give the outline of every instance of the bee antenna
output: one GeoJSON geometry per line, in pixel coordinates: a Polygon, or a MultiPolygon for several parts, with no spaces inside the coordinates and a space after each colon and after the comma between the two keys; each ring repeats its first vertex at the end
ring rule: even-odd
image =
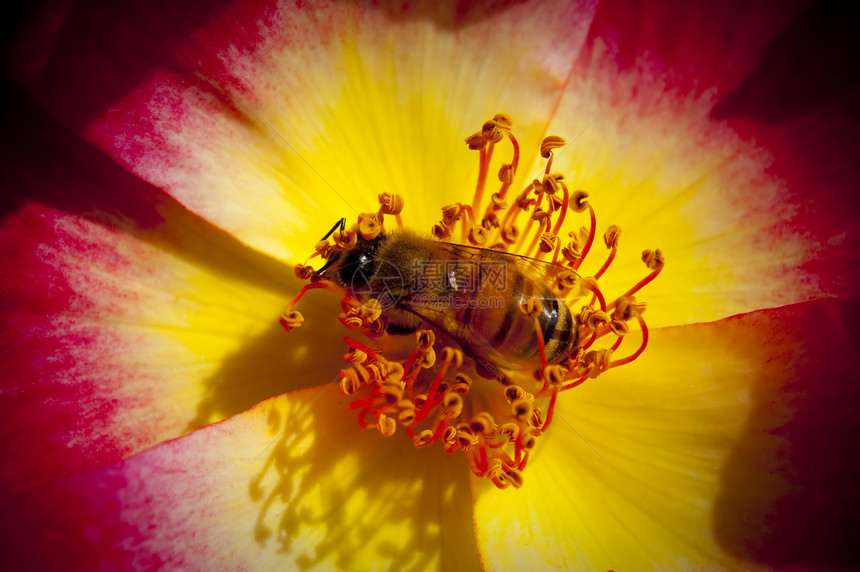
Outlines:
{"type": "Polygon", "coordinates": [[[335,262],[336,258],[331,258],[319,269],[315,272],[319,275],[323,274],[331,265],[335,262]]]}
{"type": "Polygon", "coordinates": [[[343,232],[345,228],[346,220],[345,217],[340,219],[341,220],[335,223],[335,225],[319,240],[327,240],[340,226],[340,231],[343,232]]]}

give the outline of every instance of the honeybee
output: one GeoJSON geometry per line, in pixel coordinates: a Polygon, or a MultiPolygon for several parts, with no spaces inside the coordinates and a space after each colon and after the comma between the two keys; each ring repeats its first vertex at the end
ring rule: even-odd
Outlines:
{"type": "Polygon", "coordinates": [[[478,372],[484,377],[502,379],[504,370],[536,369],[542,366],[534,321],[521,311],[521,305],[530,298],[538,298],[543,309],[537,318],[543,335],[547,360],[555,364],[573,353],[578,343],[578,324],[564,300],[549,287],[556,275],[568,269],[563,266],[495,250],[448,243],[405,229],[397,229],[369,240],[359,236],[353,249],[333,252],[318,274],[344,287],[355,298],[363,302],[373,297],[380,302],[387,334],[405,335],[427,327],[448,336],[475,362],[478,372]]]}

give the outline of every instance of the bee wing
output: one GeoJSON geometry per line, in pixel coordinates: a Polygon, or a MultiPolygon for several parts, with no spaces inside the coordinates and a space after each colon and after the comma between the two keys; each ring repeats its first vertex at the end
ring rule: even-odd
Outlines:
{"type": "Polygon", "coordinates": [[[572,269],[563,265],[529,257],[522,255],[505,252],[493,249],[488,249],[472,246],[443,242],[439,242],[438,247],[462,259],[471,260],[497,261],[515,266],[528,276],[545,280],[547,284],[551,284],[561,272],[570,272],[576,274],[572,269]]]}

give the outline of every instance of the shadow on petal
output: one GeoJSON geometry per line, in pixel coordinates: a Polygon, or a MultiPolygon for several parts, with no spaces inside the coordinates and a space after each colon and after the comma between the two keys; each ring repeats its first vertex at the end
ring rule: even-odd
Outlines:
{"type": "Polygon", "coordinates": [[[337,320],[339,309],[336,298],[325,293],[319,293],[315,300],[313,294],[303,299],[299,309],[307,319],[302,327],[287,333],[273,317],[273,324],[262,334],[243,344],[240,350],[222,360],[221,365],[214,374],[203,381],[203,397],[197,407],[197,416],[189,423],[188,430],[193,430],[242,412],[267,399],[280,394],[340,381],[338,371],[344,364],[342,360],[344,349],[340,338],[346,332],[337,320]]]}
{"type": "Polygon", "coordinates": [[[860,458],[856,455],[860,447],[860,388],[853,359],[860,351],[860,303],[827,301],[792,307],[805,313],[793,319],[789,309],[783,321],[773,321],[767,334],[773,344],[785,344],[785,350],[771,361],[781,375],[755,380],[752,396],[755,404],[737,444],[727,461],[714,511],[714,526],[718,540],[728,550],[744,558],[774,566],[845,567],[858,564],[857,539],[860,535],[860,458]]]}
{"type": "Polygon", "coordinates": [[[259,511],[254,534],[261,547],[273,543],[300,569],[308,569],[323,563],[344,569],[361,569],[382,564],[388,569],[422,569],[448,563],[441,568],[478,568],[471,514],[471,497],[467,466],[459,456],[447,456],[438,448],[417,451],[402,431],[386,439],[373,430],[360,428],[334,383],[324,387],[292,394],[274,402],[268,417],[269,431],[277,436],[268,451],[264,467],[250,482],[250,497],[259,511]]]}
{"type": "MultiPolygon", "coordinates": [[[[24,95],[12,92],[14,99],[7,125],[15,136],[3,140],[6,155],[15,166],[4,173],[5,187],[2,206],[9,214],[28,202],[41,203],[75,216],[120,230],[149,243],[215,276],[242,280],[283,294],[284,305],[306,283],[296,278],[290,266],[251,248],[187,210],[161,190],[137,178],[58,124],[24,95]]],[[[273,396],[330,382],[337,371],[342,353],[338,340],[344,333],[337,320],[339,308],[335,297],[323,294],[309,296],[302,303],[301,310],[308,318],[306,325],[288,335],[279,325],[277,314],[271,317],[271,327],[225,359],[216,373],[203,381],[205,394],[188,429],[194,429],[239,413],[273,396]]]]}
{"type": "Polygon", "coordinates": [[[437,451],[416,451],[403,433],[387,439],[357,426],[334,384],[277,397],[232,418],[155,447],[116,464],[62,479],[19,496],[0,513],[0,528],[9,549],[4,560],[13,569],[87,570],[98,569],[311,569],[480,569],[473,531],[468,469],[462,459],[437,451]]]}

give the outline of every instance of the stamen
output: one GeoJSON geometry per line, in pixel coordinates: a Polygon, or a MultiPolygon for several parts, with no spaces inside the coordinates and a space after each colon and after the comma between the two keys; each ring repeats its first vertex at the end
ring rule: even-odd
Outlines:
{"type": "Polygon", "coordinates": [[[643,319],[637,315],[636,318],[640,325],[642,332],[642,340],[638,349],[628,357],[611,362],[610,367],[615,367],[627,364],[638,358],[644,351],[647,346],[649,334],[648,333],[648,329],[643,319]]]}
{"type": "Polygon", "coordinates": [[[386,193],[378,194],[378,199],[380,203],[379,215],[394,215],[398,227],[402,228],[403,226],[402,220],[400,214],[406,204],[402,196],[398,194],[386,193]]]}
{"type": "MultiPolygon", "coordinates": [[[[661,251],[658,249],[654,251],[648,250],[643,251],[642,258],[648,268],[652,269],[651,273],[618,298],[627,298],[631,297],[656,278],[663,269],[665,262],[661,251]]],[[[617,300],[610,305],[610,309],[619,301],[617,300]]]]}
{"type": "Polygon", "coordinates": [[[615,257],[618,249],[618,243],[621,231],[620,227],[615,225],[611,225],[604,234],[604,242],[607,248],[611,250],[606,260],[599,270],[595,273],[594,278],[599,279],[605,272],[609,268],[615,257]]]}
{"type": "Polygon", "coordinates": [[[588,235],[585,244],[582,249],[581,255],[577,263],[574,267],[575,270],[579,268],[582,262],[587,256],[590,251],[592,245],[595,237],[596,221],[596,214],[589,202],[584,205],[589,210],[590,220],[588,235]]]}
{"type": "MultiPolygon", "coordinates": [[[[523,264],[507,272],[518,272],[531,282],[530,290],[503,292],[509,304],[519,304],[512,336],[499,332],[505,352],[522,359],[515,372],[507,361],[492,361],[471,351],[481,345],[470,334],[475,323],[460,324],[463,315],[447,308],[433,309],[438,315],[421,323],[414,335],[414,347],[395,360],[376,348],[346,335],[345,365],[340,372],[340,392],[349,397],[349,409],[357,413],[357,424],[390,438],[401,425],[418,449],[437,443],[446,454],[462,451],[471,471],[501,488],[522,486],[524,471],[539,438],[549,431],[560,393],[574,388],[612,368],[631,363],[643,353],[650,337],[642,315],[646,306],[632,297],[661,273],[665,261],[659,249],[641,253],[651,273],[609,304],[598,284],[617,256],[621,229],[611,224],[602,237],[608,251],[605,261],[591,277],[577,274],[594,245],[597,217],[585,191],[569,191],[564,174],[551,172],[555,150],[567,144],[563,138],[551,135],[542,140],[540,152],[546,163],[542,178],[534,180],[508,204],[507,194],[517,175],[521,152],[508,115],[498,114],[465,140],[470,149],[479,151],[478,178],[471,204],[455,203],[442,208],[442,218],[431,230],[438,240],[449,241],[460,224],[460,243],[500,250],[499,260],[507,264],[523,259],[523,264]],[[637,320],[643,336],[635,352],[615,359],[628,335],[632,318],[637,320]],[[589,214],[589,226],[571,230],[567,210],[589,214]],[[483,199],[490,168],[497,168],[500,190],[483,199]],[[543,307],[550,303],[559,312],[566,308],[568,320],[547,321],[543,307]],[[505,137],[511,144],[511,158],[493,158],[496,147],[505,137]],[[539,260],[552,254],[552,260],[541,270],[539,260]],[[559,331],[559,323],[566,323],[573,332],[559,331]],[[526,213],[525,225],[518,224],[522,213],[526,213]]],[[[375,340],[384,337],[394,316],[408,315],[423,318],[422,308],[401,301],[387,307],[373,297],[339,285],[343,271],[340,266],[358,246],[381,245],[397,233],[385,233],[384,216],[394,216],[399,227],[405,200],[398,194],[381,193],[377,212],[362,213],[349,229],[342,220],[314,248],[313,254],[327,261],[318,272],[306,263],[295,266],[298,278],[309,280],[287,307],[280,321],[287,331],[300,326],[304,318],[293,308],[307,291],[322,288],[341,293],[340,321],[348,328],[375,340]],[[339,282],[327,280],[327,272],[339,282]]],[[[457,249],[440,254],[438,262],[447,262],[457,249]]],[[[492,262],[495,256],[487,250],[477,259],[492,262]]],[[[429,241],[421,247],[433,251],[429,241]]],[[[372,249],[359,252],[370,257],[372,249]]]]}

